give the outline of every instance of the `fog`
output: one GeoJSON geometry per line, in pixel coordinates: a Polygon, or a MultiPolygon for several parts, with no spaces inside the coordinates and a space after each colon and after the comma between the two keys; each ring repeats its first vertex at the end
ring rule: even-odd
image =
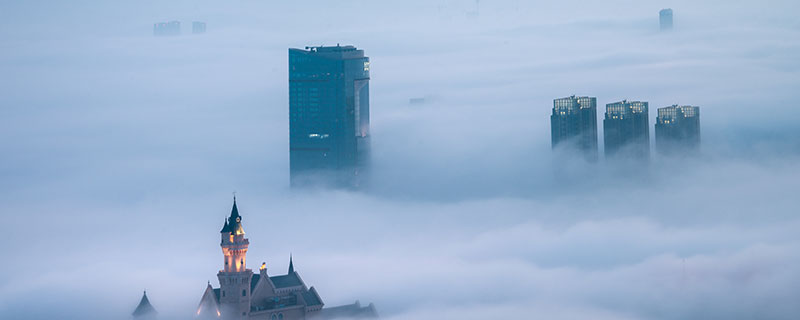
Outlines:
{"type": "Polygon", "coordinates": [[[254,269],[265,260],[271,275],[285,274],[290,253],[305,283],[315,286],[327,306],[373,301],[383,319],[718,319],[795,319],[800,311],[800,201],[796,195],[800,177],[800,116],[796,97],[800,82],[800,22],[797,1],[558,1],[347,1],[335,2],[201,1],[71,2],[7,1],[0,4],[0,233],[7,239],[0,243],[0,319],[129,319],[144,289],[162,319],[191,319],[208,280],[217,287],[216,273],[223,264],[218,233],[235,192],[250,246],[248,265],[254,269]],[[354,44],[371,59],[372,182],[366,190],[288,189],[288,47],[354,44]],[[606,104],[624,99],[649,101],[651,136],[657,108],[679,103],[701,106],[702,154],[687,158],[654,157],[647,165],[601,160],[593,165],[568,152],[551,151],[549,118],[553,99],[574,94],[596,96],[601,119],[606,104]],[[182,36],[153,37],[153,22],[182,21],[182,36]],[[675,31],[658,32],[658,10],[669,7],[675,11],[675,31]],[[191,21],[207,22],[207,34],[190,35],[191,21]],[[425,103],[411,104],[409,99],[425,97],[425,103]]]}

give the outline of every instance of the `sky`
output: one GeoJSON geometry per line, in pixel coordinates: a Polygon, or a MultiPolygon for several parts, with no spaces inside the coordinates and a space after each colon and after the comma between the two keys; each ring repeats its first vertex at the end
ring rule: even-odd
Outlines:
{"type": "Polygon", "coordinates": [[[128,319],[144,289],[163,319],[190,319],[209,280],[214,286],[222,261],[218,235],[235,193],[250,244],[248,264],[255,270],[264,260],[271,275],[285,274],[290,253],[304,281],[318,290],[326,306],[373,302],[384,319],[687,319],[795,319],[800,311],[800,201],[796,196],[800,178],[800,122],[796,93],[800,83],[800,5],[795,1],[428,1],[209,1],[61,2],[8,0],[0,3],[0,232],[7,240],[0,242],[0,314],[11,319],[128,319]],[[288,48],[338,44],[362,48],[371,61],[370,100],[373,178],[368,190],[288,189],[288,48]],[[651,130],[657,108],[677,104],[701,107],[702,153],[690,158],[653,157],[648,164],[602,160],[589,165],[573,154],[551,151],[549,119],[553,99],[574,95],[596,96],[600,118],[607,104],[625,99],[649,101],[651,130]],[[153,37],[153,22],[181,20],[183,36],[153,37]],[[658,10],[672,7],[676,29],[665,34],[658,31],[658,10]],[[207,22],[206,35],[188,35],[191,21],[207,22]],[[410,104],[411,98],[425,98],[425,104],[410,104]]]}

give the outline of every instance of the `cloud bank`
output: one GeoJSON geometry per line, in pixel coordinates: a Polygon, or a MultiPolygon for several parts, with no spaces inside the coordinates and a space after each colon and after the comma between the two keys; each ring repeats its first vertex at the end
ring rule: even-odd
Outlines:
{"type": "Polygon", "coordinates": [[[230,192],[237,190],[254,267],[266,260],[272,274],[284,273],[290,252],[305,281],[316,287],[327,305],[373,301],[386,319],[575,319],[796,318],[800,292],[797,183],[800,151],[796,97],[800,30],[794,1],[674,3],[676,30],[666,35],[657,32],[657,12],[665,4],[636,1],[542,3],[510,1],[412,1],[381,3],[357,1],[280,4],[244,1],[221,4],[213,1],[110,3],[83,1],[61,4],[38,2],[4,3],[0,9],[0,151],[0,232],[7,237],[0,245],[6,263],[0,265],[0,313],[14,319],[124,319],[133,310],[144,288],[164,319],[189,319],[206,284],[221,265],[217,231],[230,208],[230,192]],[[288,190],[287,48],[338,43],[361,47],[372,60],[371,103],[374,179],[370,189],[358,193],[328,190],[288,190]],[[549,117],[553,99],[574,94],[597,96],[600,115],[607,103],[629,98],[650,101],[652,127],[656,108],[678,103],[701,106],[702,155],[691,159],[654,158],[647,166],[608,162],[589,164],[550,150],[549,117]],[[201,36],[152,38],[152,23],[170,20],[206,22],[210,32],[201,36]],[[416,97],[426,97],[425,104],[408,104],[416,97]]]}

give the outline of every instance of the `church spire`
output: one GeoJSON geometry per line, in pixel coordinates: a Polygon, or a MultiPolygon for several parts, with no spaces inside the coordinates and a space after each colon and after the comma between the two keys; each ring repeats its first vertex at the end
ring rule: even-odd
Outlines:
{"type": "Polygon", "coordinates": [[[292,255],[290,252],[290,261],[288,270],[288,274],[290,274],[294,273],[294,269],[292,255]]]}

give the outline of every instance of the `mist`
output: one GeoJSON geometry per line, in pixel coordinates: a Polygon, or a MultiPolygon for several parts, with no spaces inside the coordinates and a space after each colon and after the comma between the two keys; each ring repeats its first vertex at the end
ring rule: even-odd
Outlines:
{"type": "MultiPolygon", "coordinates": [[[[9,319],[129,319],[144,289],[162,319],[191,319],[208,281],[217,286],[216,273],[223,264],[218,231],[229,212],[234,191],[250,243],[248,268],[266,262],[271,274],[285,273],[290,253],[305,282],[318,290],[326,306],[373,301],[383,319],[687,319],[795,319],[800,295],[800,200],[796,198],[800,168],[800,117],[795,96],[800,83],[800,22],[797,1],[559,1],[347,1],[335,2],[192,1],[74,2],[8,1],[0,4],[0,229],[8,241],[0,241],[0,314],[9,319]],[[290,189],[288,171],[288,48],[352,43],[370,57],[372,178],[365,190],[290,189]],[[607,104],[625,99],[649,101],[651,136],[657,108],[679,103],[700,106],[701,153],[693,157],[653,157],[647,164],[606,160],[588,164],[569,151],[551,150],[549,118],[554,99],[576,94],[597,97],[599,118],[607,104]],[[153,37],[153,22],[182,21],[182,36],[153,37]],[[673,8],[676,29],[665,34],[658,31],[658,9],[673,8]],[[207,34],[191,35],[187,29],[192,20],[207,22],[207,34]]],[[[602,124],[598,125],[602,153],[602,124]]]]}

